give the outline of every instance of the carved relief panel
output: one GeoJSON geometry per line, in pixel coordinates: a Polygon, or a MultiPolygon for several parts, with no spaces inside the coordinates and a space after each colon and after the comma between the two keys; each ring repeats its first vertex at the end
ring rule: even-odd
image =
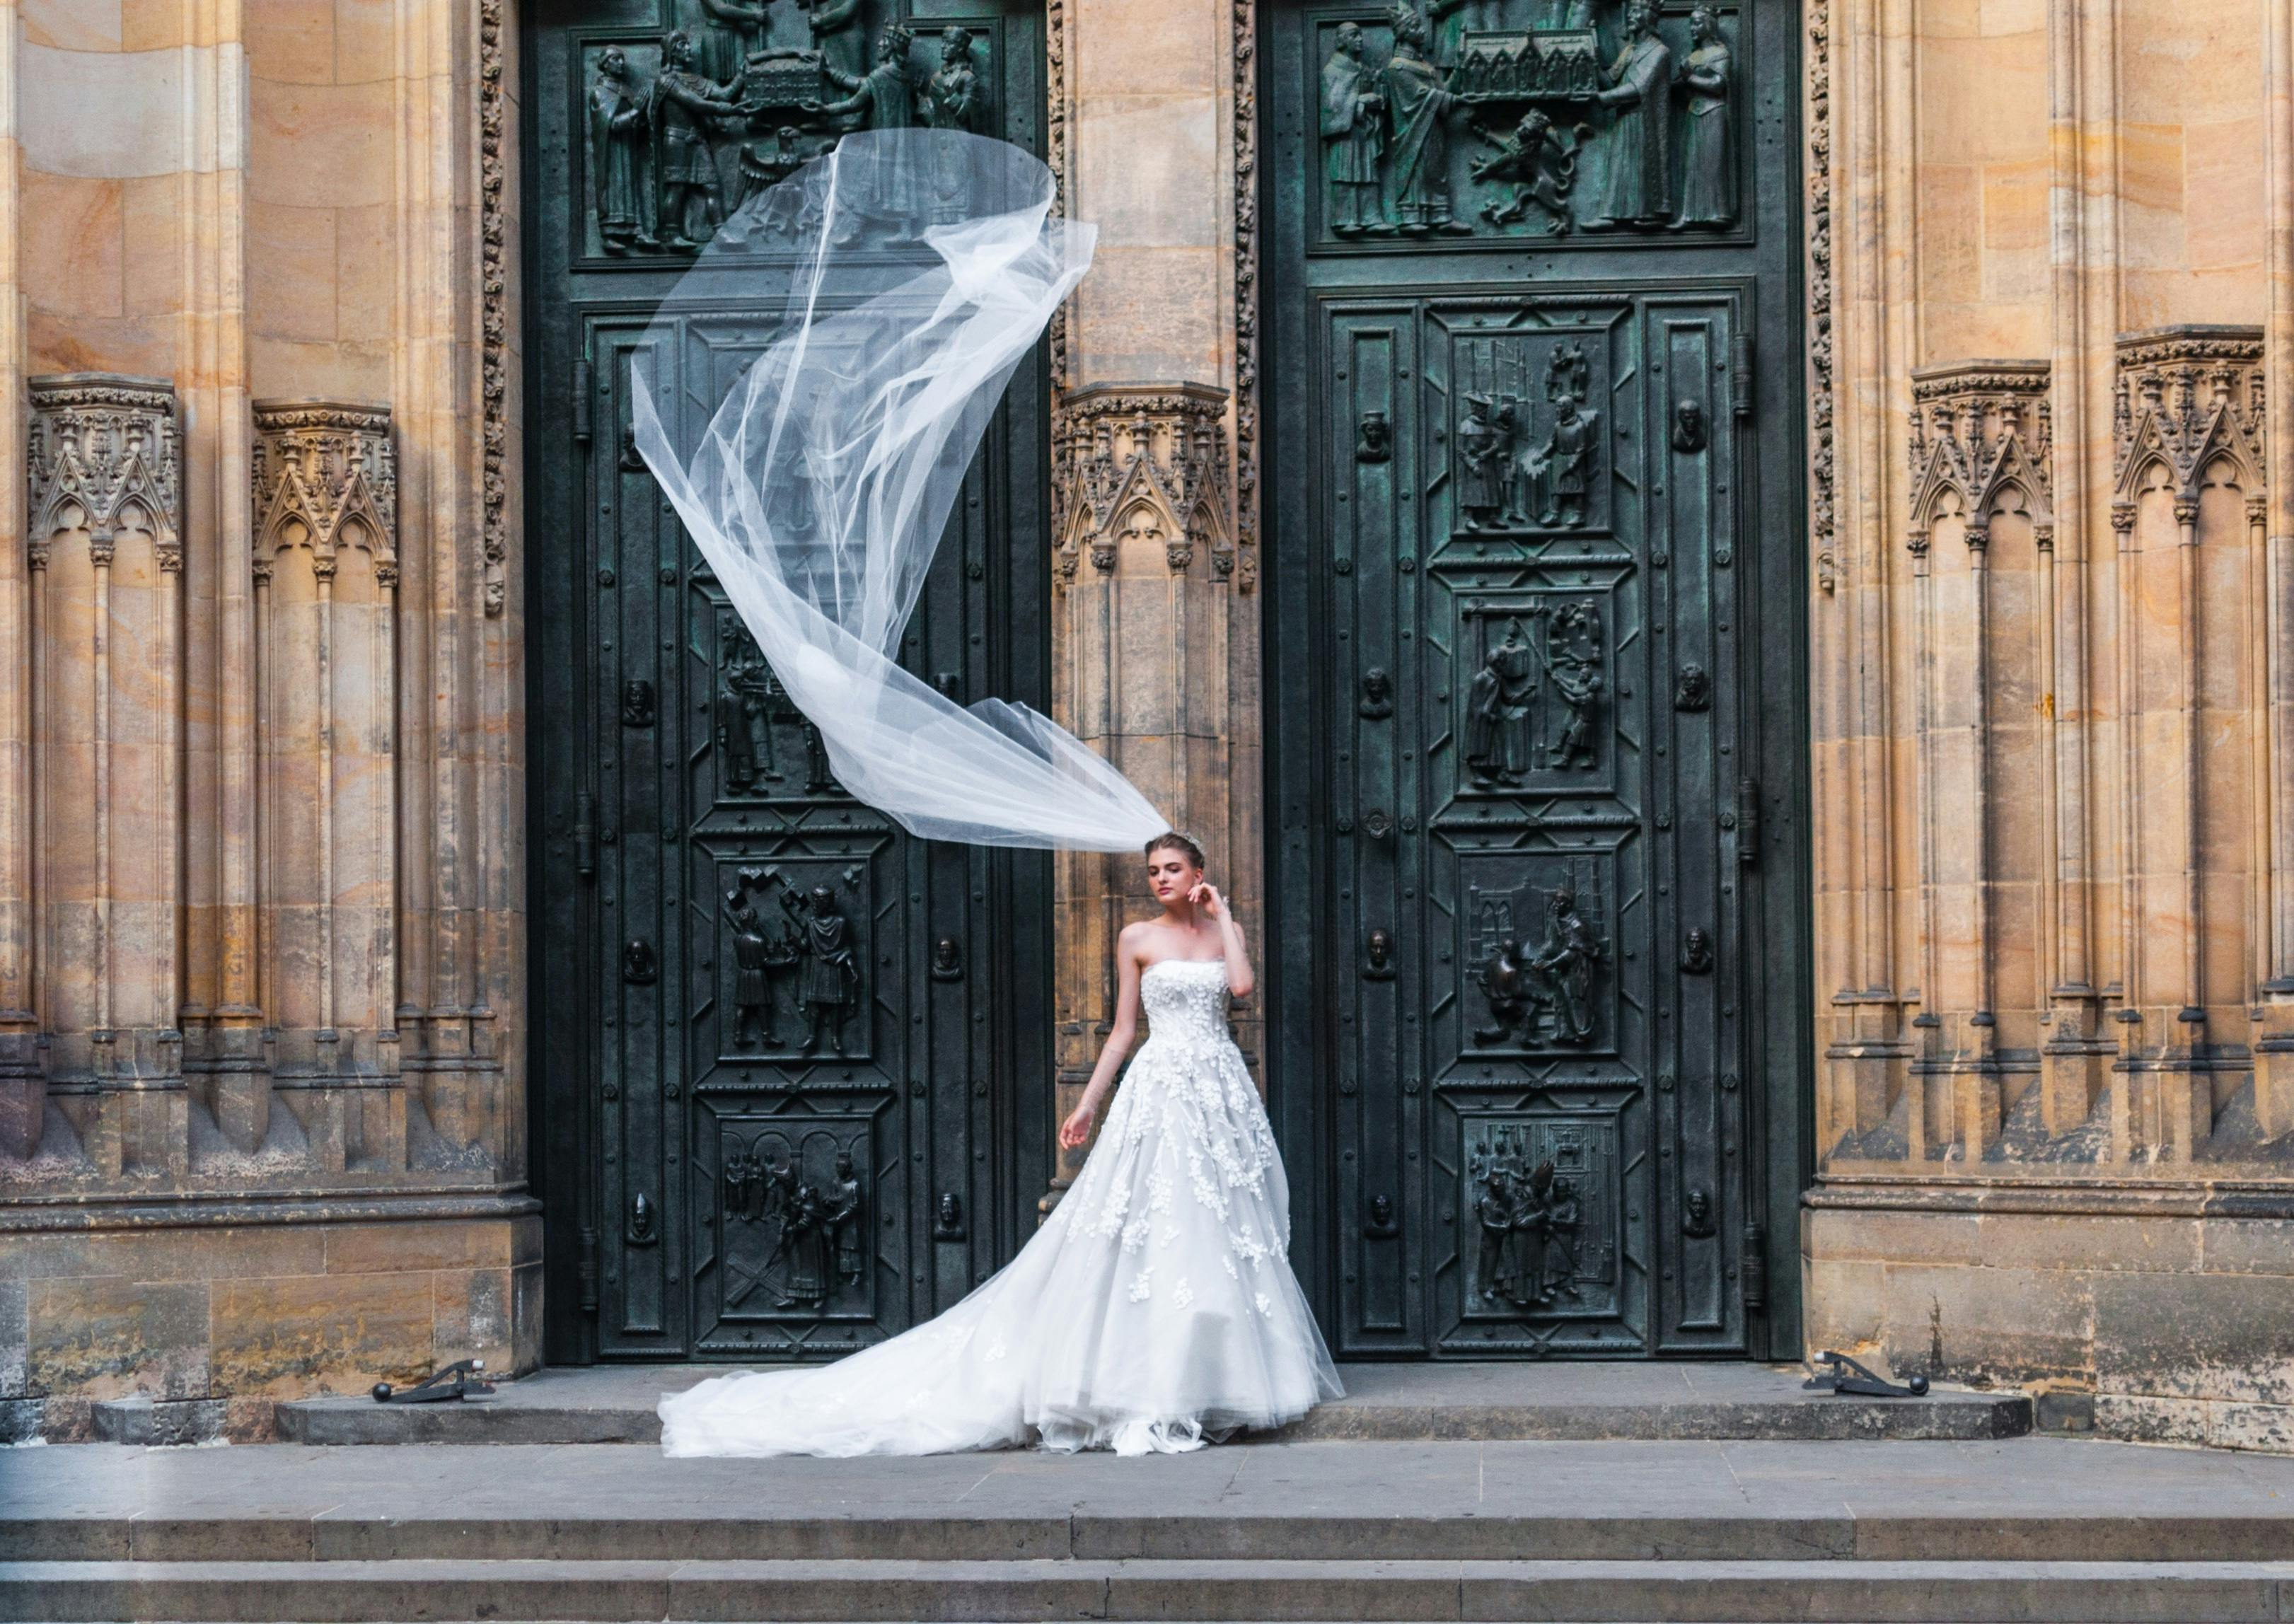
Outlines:
{"type": "Polygon", "coordinates": [[[1734,1290],[1744,1198],[1737,1004],[1744,935],[1734,882],[1742,865],[1737,688],[1711,675],[1736,670],[1734,483],[1742,444],[1729,368],[1741,307],[1729,297],[1655,292],[1331,298],[1320,306],[1326,399],[1314,501],[1325,524],[1322,658],[1346,702],[1322,714],[1335,778],[1328,839],[1338,932],[1356,944],[1338,1000],[1335,1202],[1342,1340],[1349,1348],[1539,1354],[1741,1344],[1745,1309],[1734,1290]],[[1363,459],[1360,426],[1373,414],[1389,427],[1391,456],[1363,459]]]}
{"type": "MultiPolygon", "coordinates": [[[[1001,15],[936,13],[927,22],[883,0],[821,0],[810,6],[738,0],[667,0],[658,24],[587,34],[578,43],[579,116],[572,120],[579,158],[567,210],[581,257],[637,261],[687,256],[727,232],[728,246],[769,255],[785,247],[806,221],[740,215],[744,203],[859,129],[923,126],[994,134],[1003,120],[998,53],[1007,48],[1001,15]]],[[[933,176],[904,178],[923,195],[933,176]]]]}
{"type": "Polygon", "coordinates": [[[1743,64],[1753,46],[1745,9],[1734,4],[1666,8],[1651,0],[1421,0],[1387,5],[1374,16],[1319,12],[1302,39],[1314,56],[1319,241],[1334,247],[1469,240],[1599,245],[1604,237],[1655,231],[1729,233],[1739,224],[1743,64]]]}

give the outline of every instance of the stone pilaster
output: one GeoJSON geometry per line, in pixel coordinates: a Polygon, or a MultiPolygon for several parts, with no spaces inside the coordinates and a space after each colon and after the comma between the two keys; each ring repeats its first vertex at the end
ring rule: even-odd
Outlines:
{"type": "Polygon", "coordinates": [[[34,954],[47,1086],[76,1143],[37,1148],[109,1178],[181,1172],[189,1156],[177,1011],[181,969],[177,955],[183,828],[182,470],[175,392],[168,380],[92,373],[33,378],[28,456],[34,712],[32,750],[37,927],[34,954]]]}
{"type": "MultiPolygon", "coordinates": [[[[42,1132],[45,1100],[37,1045],[38,1021],[34,1002],[35,917],[32,889],[33,851],[31,753],[33,648],[30,638],[30,579],[25,534],[25,473],[20,459],[0,455],[0,1157],[28,1157],[42,1132]]],[[[20,167],[14,119],[18,77],[18,19],[12,0],[0,0],[0,447],[26,443],[23,400],[24,350],[20,256],[20,167]]],[[[0,1380],[0,1403],[13,1390],[0,1380]]]]}
{"type": "Polygon", "coordinates": [[[212,1108],[226,1141],[252,1154],[268,1134],[272,1089],[285,1090],[320,1169],[405,1165],[406,1104],[399,1084],[397,946],[397,478],[387,407],[322,401],[255,402],[253,584],[257,675],[264,1001],[272,1020],[268,1071],[217,1074],[212,1108]]]}
{"type": "Polygon", "coordinates": [[[1904,1100],[1908,1153],[1916,1159],[1937,1151],[1978,1160],[1999,1137],[2007,1089],[2001,1052],[2036,1050],[2038,1011],[2018,998],[2002,1044],[2002,975],[2017,990],[2031,988],[2039,955],[2029,906],[2015,907],[2030,880],[2010,866],[2032,857],[2036,768],[2046,755],[2032,733],[2046,719],[2003,696],[2025,692],[2047,661],[2030,612],[2053,540],[2046,362],[1986,361],[1915,370],[1909,443],[1913,702],[1919,782],[1921,984],[1915,1079],[1904,1100]]]}
{"type": "MultiPolygon", "coordinates": [[[[1054,331],[1055,381],[1063,390],[1054,425],[1055,594],[1053,659],[1057,719],[1112,758],[1175,823],[1198,837],[1256,952],[1263,924],[1260,706],[1257,597],[1255,12],[1249,0],[1198,0],[1144,9],[1121,0],[1060,0],[1051,8],[1052,154],[1069,212],[1102,223],[1094,268],[1054,331]]],[[[1151,911],[1139,860],[1076,854],[1055,866],[1060,1109],[1064,1114],[1088,1076],[1113,1012],[1112,940],[1122,923],[1151,911]]],[[[1261,1024],[1255,1003],[1236,1011],[1237,1039],[1255,1057],[1261,1024]]],[[[1071,1158],[1054,1178],[1053,1200],[1071,1171],[1071,1158]]]]}
{"type": "MultiPolygon", "coordinates": [[[[1054,690],[1063,722],[1110,759],[1210,855],[1214,878],[1233,896],[1240,917],[1256,930],[1251,890],[1235,880],[1256,873],[1256,855],[1236,846],[1241,791],[1234,781],[1237,701],[1232,687],[1237,552],[1232,538],[1225,391],[1184,383],[1168,386],[1099,386],[1072,392],[1063,401],[1055,442],[1054,690]]],[[[1060,1111],[1070,1110],[1095,1061],[1113,1006],[1112,947],[1117,932],[1146,907],[1142,862],[1131,856],[1071,853],[1058,859],[1060,1111]]],[[[1070,1157],[1053,1185],[1062,1189],[1074,1166],[1070,1157]]]]}
{"type": "MultiPolygon", "coordinates": [[[[2262,441],[2264,334],[2260,329],[2191,326],[2122,336],[2118,342],[2111,524],[2118,540],[2123,622],[2120,651],[2123,988],[2116,1008],[2124,1084],[2114,1101],[2111,1145],[2119,1159],[2188,1161],[2208,1147],[2220,1104],[2211,1061],[2221,1045],[2286,1040],[2294,1012],[2273,987],[2270,864],[2274,777],[2266,691],[2269,664],[2262,441]],[[2277,1011],[2277,1022],[2254,1033],[2249,1010],[2277,1011]]],[[[2253,1109],[2265,1138],[2292,1127],[2271,1048],[2258,1055],[2253,1109]]]]}

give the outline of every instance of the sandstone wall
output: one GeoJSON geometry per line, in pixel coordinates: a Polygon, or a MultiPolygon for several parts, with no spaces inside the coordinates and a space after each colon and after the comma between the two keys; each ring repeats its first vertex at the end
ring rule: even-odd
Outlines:
{"type": "Polygon", "coordinates": [[[140,1392],[244,1436],[266,1433],[273,1397],[404,1379],[459,1356],[529,1366],[538,1356],[539,1229],[523,1190],[521,675],[509,517],[515,511],[514,207],[510,37],[498,0],[28,0],[1,5],[0,439],[26,450],[0,460],[0,1402],[10,1431],[83,1435],[94,1401],[140,1392]]]}
{"type": "Polygon", "coordinates": [[[1813,735],[1819,970],[1818,1179],[1803,1215],[1810,1344],[1878,1352],[1900,1370],[2060,1388],[2051,1411],[2126,1435],[2294,1445],[2294,1371],[2283,1334],[2294,1269],[2294,443],[2282,403],[2294,378],[2294,7],[2076,0],[1833,0],[1810,7],[1813,735]]]}

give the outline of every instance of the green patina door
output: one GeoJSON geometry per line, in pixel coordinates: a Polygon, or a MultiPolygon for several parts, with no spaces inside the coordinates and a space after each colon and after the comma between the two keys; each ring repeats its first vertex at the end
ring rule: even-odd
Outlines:
{"type": "Polygon", "coordinates": [[[1795,1352],[1794,1222],[1806,1072],[1802,822],[1795,7],[1775,0],[1645,8],[1639,0],[1451,0],[1420,9],[1280,4],[1267,20],[1270,650],[1277,956],[1273,1051],[1301,1214],[1299,1253],[1335,1344],[1353,1355],[1538,1356],[1795,1352]]]}
{"type": "MultiPolygon", "coordinates": [[[[546,1206],[549,1357],[793,1358],[849,1351],[945,1309],[1012,1253],[1049,1169],[1048,865],[1040,857],[920,842],[847,794],[630,444],[630,374],[642,367],[666,409],[699,421],[774,334],[785,251],[761,240],[739,297],[681,314],[665,343],[647,337],[653,310],[739,199],[827,148],[861,113],[832,110],[891,27],[922,115],[1041,148],[1044,48],[1040,9],[1018,0],[824,0],[810,8],[732,0],[575,0],[533,8],[525,40],[527,484],[532,739],[533,1174],[546,1206]],[[768,45],[810,53],[750,60],[768,45]]],[[[901,654],[909,667],[956,697],[993,693],[1045,703],[1045,384],[1023,369],[974,467],[901,654]]]]}

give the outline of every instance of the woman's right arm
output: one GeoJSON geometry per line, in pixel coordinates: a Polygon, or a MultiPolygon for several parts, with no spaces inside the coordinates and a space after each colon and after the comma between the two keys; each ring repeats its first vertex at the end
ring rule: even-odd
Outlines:
{"type": "Polygon", "coordinates": [[[1127,927],[1118,938],[1116,954],[1119,975],[1119,998],[1115,1019],[1091,1077],[1076,1108],[1062,1125],[1058,1141],[1065,1149],[1080,1148],[1088,1139],[1099,1109],[1113,1083],[1114,1077],[1136,1035],[1141,970],[1135,947],[1135,927],[1127,927]]]}

